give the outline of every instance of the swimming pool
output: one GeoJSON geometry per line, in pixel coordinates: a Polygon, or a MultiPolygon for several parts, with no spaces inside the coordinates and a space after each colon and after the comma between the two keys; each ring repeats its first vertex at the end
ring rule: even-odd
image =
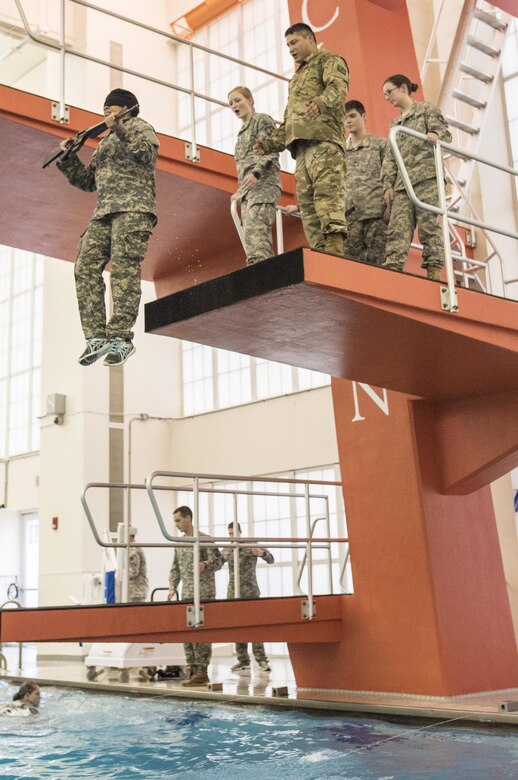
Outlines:
{"type": "MultiPolygon", "coordinates": [[[[0,725],[0,777],[15,780],[89,780],[169,780],[173,778],[206,780],[335,780],[490,780],[518,777],[518,731],[472,727],[452,723],[424,725],[420,722],[401,724],[384,720],[346,714],[321,714],[256,706],[240,706],[96,693],[54,688],[42,688],[41,715],[25,719],[2,718],[0,725]]],[[[0,680],[0,702],[7,702],[16,688],[0,680]]]]}

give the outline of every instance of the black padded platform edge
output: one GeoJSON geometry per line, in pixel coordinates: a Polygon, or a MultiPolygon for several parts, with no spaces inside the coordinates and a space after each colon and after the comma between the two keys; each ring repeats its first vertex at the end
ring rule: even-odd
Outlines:
{"type": "Polygon", "coordinates": [[[156,332],[170,325],[181,322],[208,312],[223,308],[250,298],[304,282],[303,250],[299,248],[245,268],[158,299],[145,305],[145,332],[156,332]]]}

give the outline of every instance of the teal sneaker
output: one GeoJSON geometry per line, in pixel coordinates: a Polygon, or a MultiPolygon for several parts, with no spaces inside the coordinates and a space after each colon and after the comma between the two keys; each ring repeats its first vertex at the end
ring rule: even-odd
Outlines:
{"type": "Polygon", "coordinates": [[[129,357],[135,353],[136,349],[131,341],[127,341],[117,337],[110,340],[108,349],[108,353],[105,358],[103,365],[111,367],[122,365],[127,361],[129,357]]]}
{"type": "Polygon", "coordinates": [[[86,347],[84,351],[77,361],[83,366],[88,366],[92,364],[102,356],[106,354],[110,348],[110,342],[108,339],[100,337],[87,339],[86,347]]]}

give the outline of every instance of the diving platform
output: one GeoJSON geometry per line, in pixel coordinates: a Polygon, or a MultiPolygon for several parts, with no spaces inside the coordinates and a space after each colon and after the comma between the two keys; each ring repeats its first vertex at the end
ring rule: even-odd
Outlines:
{"type": "Polygon", "coordinates": [[[518,302],[494,297],[463,288],[458,289],[459,311],[452,313],[441,309],[441,283],[306,249],[300,248],[282,255],[166,296],[146,305],[146,331],[326,373],[343,378],[436,401],[470,398],[490,394],[518,391],[518,302]]]}
{"type": "Polygon", "coordinates": [[[292,597],[234,600],[203,601],[203,625],[195,628],[187,626],[189,602],[45,607],[30,609],[0,609],[0,642],[203,642],[250,642],[259,641],[309,643],[337,643],[341,640],[343,595],[315,596],[316,613],[311,621],[304,617],[304,597],[292,597]]]}

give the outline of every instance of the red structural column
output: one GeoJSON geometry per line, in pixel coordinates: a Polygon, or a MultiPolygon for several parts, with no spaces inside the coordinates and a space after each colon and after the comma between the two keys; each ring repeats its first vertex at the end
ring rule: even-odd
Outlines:
{"type": "MultiPolygon", "coordinates": [[[[354,595],[343,598],[343,635],[341,643],[315,646],[290,643],[289,648],[298,686],[445,695],[518,686],[518,662],[516,645],[491,498],[488,486],[464,496],[440,494],[440,466],[433,445],[435,433],[433,408],[425,401],[333,378],[333,398],[354,578],[354,595]]],[[[303,21],[311,25],[326,47],[347,57],[351,73],[351,96],[366,104],[370,130],[384,135],[392,114],[381,96],[382,81],[393,72],[405,73],[417,82],[418,73],[405,0],[289,0],[291,22],[303,21]]]]}

